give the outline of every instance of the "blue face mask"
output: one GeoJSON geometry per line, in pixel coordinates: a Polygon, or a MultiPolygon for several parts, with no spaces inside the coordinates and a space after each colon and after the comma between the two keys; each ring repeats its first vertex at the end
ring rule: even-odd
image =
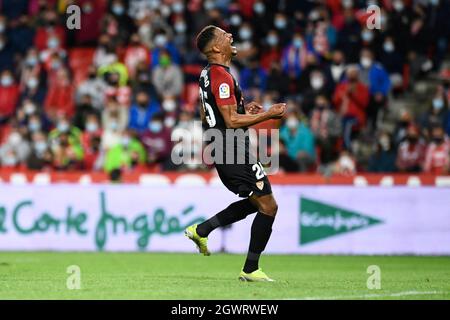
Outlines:
{"type": "Polygon", "coordinates": [[[34,147],[37,153],[43,153],[47,148],[47,143],[44,141],[39,141],[35,143],[34,147]]]}
{"type": "Polygon", "coordinates": [[[125,10],[123,6],[119,5],[115,5],[112,7],[112,11],[114,14],[119,16],[123,14],[125,10]]]}
{"type": "Polygon", "coordinates": [[[273,35],[269,35],[267,38],[267,43],[271,46],[276,46],[278,44],[278,40],[277,36],[273,35]]]}
{"type": "Polygon", "coordinates": [[[432,105],[433,103],[433,108],[436,110],[440,110],[444,107],[444,103],[443,99],[435,98],[434,100],[433,98],[432,105]]]}
{"type": "Polygon", "coordinates": [[[162,129],[163,127],[162,122],[158,121],[151,121],[149,125],[149,130],[153,133],[159,133],[162,129]]]}
{"type": "Polygon", "coordinates": [[[303,44],[303,40],[298,38],[297,38],[293,40],[293,46],[296,48],[301,48],[303,44]]]}

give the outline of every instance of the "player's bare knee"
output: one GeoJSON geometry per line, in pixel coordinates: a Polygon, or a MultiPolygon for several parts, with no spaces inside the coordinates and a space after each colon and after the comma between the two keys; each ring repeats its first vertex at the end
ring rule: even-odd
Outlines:
{"type": "Polygon", "coordinates": [[[265,202],[260,204],[260,212],[267,215],[275,217],[277,213],[278,209],[278,206],[275,200],[270,200],[272,201],[265,202]]]}

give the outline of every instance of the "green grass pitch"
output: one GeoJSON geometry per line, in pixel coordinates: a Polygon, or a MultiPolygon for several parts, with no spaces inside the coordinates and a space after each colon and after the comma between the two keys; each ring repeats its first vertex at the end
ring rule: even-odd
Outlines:
{"type": "Polygon", "coordinates": [[[450,257],[427,257],[345,256],[275,255],[262,256],[261,262],[263,269],[278,282],[272,283],[242,283],[236,279],[244,259],[244,255],[216,254],[206,257],[195,254],[140,253],[108,253],[0,252],[0,299],[450,299],[450,257]],[[78,265],[81,271],[81,290],[68,290],[66,284],[68,274],[66,268],[71,265],[78,265]],[[368,265],[378,265],[381,271],[381,289],[367,289],[368,265]]]}

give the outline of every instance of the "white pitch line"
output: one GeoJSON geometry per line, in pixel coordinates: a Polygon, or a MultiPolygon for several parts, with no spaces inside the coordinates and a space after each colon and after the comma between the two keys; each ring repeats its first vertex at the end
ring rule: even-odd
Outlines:
{"type": "Polygon", "coordinates": [[[450,294],[450,292],[432,291],[405,291],[401,292],[394,293],[376,294],[366,294],[362,295],[344,296],[317,297],[308,297],[294,298],[292,299],[290,298],[286,300],[327,300],[350,299],[365,299],[385,297],[398,297],[414,295],[427,295],[446,294],[450,294]]]}

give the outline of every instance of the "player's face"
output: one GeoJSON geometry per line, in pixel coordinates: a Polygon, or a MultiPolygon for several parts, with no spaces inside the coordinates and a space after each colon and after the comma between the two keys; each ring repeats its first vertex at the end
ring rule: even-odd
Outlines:
{"type": "Polygon", "coordinates": [[[235,56],[237,53],[237,49],[236,47],[232,45],[233,41],[233,37],[231,33],[227,33],[227,32],[219,28],[217,30],[218,37],[217,35],[217,42],[220,46],[221,47],[221,51],[228,56],[235,56]]]}

